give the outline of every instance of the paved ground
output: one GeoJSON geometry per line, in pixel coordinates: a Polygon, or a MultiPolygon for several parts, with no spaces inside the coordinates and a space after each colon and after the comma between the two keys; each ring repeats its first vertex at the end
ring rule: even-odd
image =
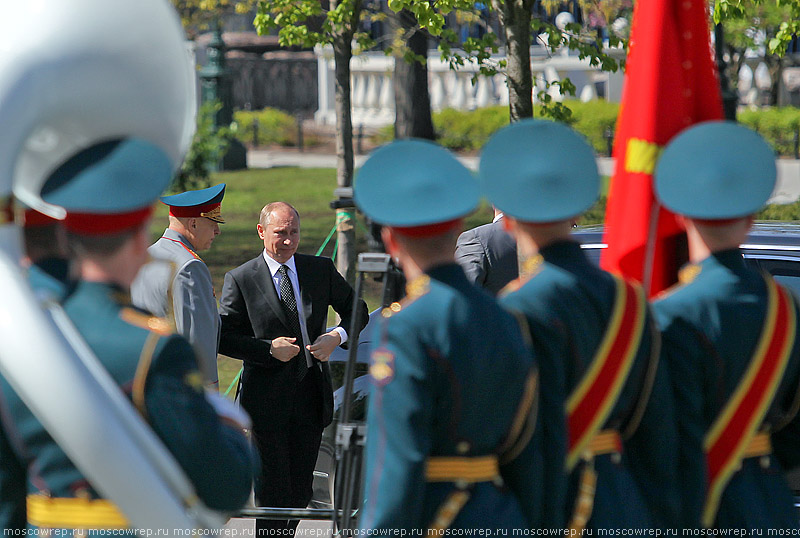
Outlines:
{"type": "MultiPolygon", "coordinates": [[[[309,152],[300,152],[293,150],[249,150],[247,156],[249,168],[268,168],[289,166],[296,167],[317,168],[321,167],[332,168],[336,167],[336,156],[309,152]]],[[[778,179],[775,191],[769,202],[773,203],[789,203],[800,199],[800,161],[792,159],[778,159],[776,163],[778,171],[778,179]]],[[[614,163],[612,158],[600,157],[597,162],[601,175],[612,175],[614,163]]],[[[477,168],[478,157],[461,157],[460,159],[465,165],[473,170],[477,168]]],[[[355,161],[355,166],[359,167],[366,159],[366,155],[357,155],[355,161]]]]}
{"type": "MultiPolygon", "coordinates": [[[[332,527],[331,522],[323,521],[313,521],[305,520],[300,522],[295,533],[297,538],[320,538],[333,536],[332,527]]],[[[255,537],[255,520],[251,519],[233,519],[224,527],[223,532],[220,536],[233,538],[244,537],[255,537]]]]}

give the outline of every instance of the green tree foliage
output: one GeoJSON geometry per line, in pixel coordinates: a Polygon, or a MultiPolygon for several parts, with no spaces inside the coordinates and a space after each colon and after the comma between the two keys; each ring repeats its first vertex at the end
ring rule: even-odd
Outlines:
{"type": "Polygon", "coordinates": [[[739,29],[738,35],[732,31],[725,37],[733,41],[746,44],[748,39],[752,38],[752,30],[762,29],[766,31],[766,45],[769,53],[783,56],[786,52],[788,45],[796,34],[800,33],[800,1],[796,0],[715,0],[713,17],[715,23],[724,22],[730,25],[730,29],[739,29]]]}
{"type": "Polygon", "coordinates": [[[781,0],[716,0],[713,14],[714,22],[723,22],[725,51],[727,53],[728,65],[725,75],[735,88],[738,78],[737,74],[745,61],[746,50],[763,50],[763,60],[767,66],[773,83],[770,93],[770,101],[773,105],[777,99],[778,82],[783,64],[783,56],[792,37],[792,33],[797,31],[798,23],[797,18],[800,14],[800,2],[781,0]]]}
{"type": "Polygon", "coordinates": [[[234,12],[245,13],[252,9],[254,0],[170,0],[181,18],[184,29],[190,39],[194,39],[198,33],[208,30],[213,25],[218,23],[222,17],[234,12]]]}
{"type": "MultiPolygon", "coordinates": [[[[260,35],[276,29],[282,46],[303,46],[330,45],[333,49],[335,72],[336,148],[337,156],[337,186],[350,187],[353,181],[354,165],[351,94],[350,62],[354,52],[352,46],[354,39],[362,49],[371,43],[367,35],[357,30],[363,13],[363,0],[329,0],[327,10],[319,0],[258,0],[254,26],[260,35]]],[[[355,257],[355,226],[352,218],[354,213],[346,209],[338,209],[339,234],[337,268],[350,281],[354,281],[355,257]]]]}
{"type": "MultiPolygon", "coordinates": [[[[622,63],[604,51],[595,32],[588,31],[579,24],[572,23],[561,29],[540,18],[532,17],[533,0],[491,0],[490,7],[499,14],[505,36],[506,59],[496,60],[493,56],[501,49],[497,34],[488,31],[482,38],[471,37],[461,42],[454,30],[445,26],[446,17],[453,12],[462,21],[476,20],[479,16],[475,0],[439,0],[435,3],[424,0],[389,0],[389,8],[395,11],[406,9],[415,14],[419,25],[437,38],[442,59],[454,70],[470,62],[479,68],[473,80],[482,75],[491,76],[500,73],[506,74],[509,90],[510,114],[512,121],[533,116],[532,94],[533,82],[530,70],[530,32],[548,36],[543,44],[551,51],[564,47],[576,52],[581,59],[588,59],[591,65],[614,73],[622,63]]],[[[565,121],[571,117],[569,108],[553,100],[546,87],[538,92],[542,115],[565,121]]],[[[591,9],[605,17],[616,15],[629,6],[625,0],[584,0],[587,9],[591,9]]],[[[563,95],[575,95],[575,87],[568,78],[555,83],[563,95]]],[[[613,47],[623,44],[623,40],[609,29],[609,45],[613,47]]]]}

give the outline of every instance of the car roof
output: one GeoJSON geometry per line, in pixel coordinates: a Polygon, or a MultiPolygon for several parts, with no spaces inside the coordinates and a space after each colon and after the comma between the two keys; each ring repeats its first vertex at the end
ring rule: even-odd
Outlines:
{"type": "MultiPolygon", "coordinates": [[[[800,251],[800,222],[755,222],[748,236],[748,240],[741,247],[748,250],[800,251]]],[[[577,226],[573,231],[573,236],[586,248],[606,248],[603,238],[604,226],[600,225],[577,226]]]]}

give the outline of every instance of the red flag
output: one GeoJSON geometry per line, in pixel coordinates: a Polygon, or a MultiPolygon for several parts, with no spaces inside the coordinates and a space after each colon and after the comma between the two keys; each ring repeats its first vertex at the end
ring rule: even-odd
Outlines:
{"type": "Polygon", "coordinates": [[[610,186],[605,222],[605,241],[608,245],[600,260],[603,268],[643,283],[651,297],[677,281],[677,271],[686,258],[684,234],[673,214],[660,206],[654,195],[653,174],[658,155],[667,142],[680,131],[698,122],[723,118],[720,90],[710,42],[710,29],[705,0],[640,0],[635,3],[621,108],[617,123],[614,148],[615,170],[610,186]]]}

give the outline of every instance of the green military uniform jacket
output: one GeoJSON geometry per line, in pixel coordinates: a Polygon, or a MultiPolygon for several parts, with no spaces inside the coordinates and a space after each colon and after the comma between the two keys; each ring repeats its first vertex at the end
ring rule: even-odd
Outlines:
{"type": "MultiPolygon", "coordinates": [[[[529,350],[524,344],[516,318],[501,309],[493,298],[468,282],[462,269],[453,263],[436,267],[408,284],[408,295],[401,307],[375,329],[370,373],[374,384],[370,395],[366,454],[365,505],[360,521],[362,529],[425,529],[434,526],[443,504],[459,489],[453,480],[426,481],[426,467],[434,457],[483,457],[509,451],[501,450],[526,392],[526,378],[535,371],[529,350]]],[[[525,430],[519,435],[508,462],[500,456],[500,480],[478,482],[466,488],[470,495],[453,515],[453,521],[440,527],[495,529],[534,528],[541,523],[541,498],[543,494],[539,440],[535,421],[535,392],[531,392],[525,430]]]]}
{"type": "MultiPolygon", "coordinates": [[[[25,451],[18,437],[11,437],[5,428],[10,418],[0,415],[0,528],[17,530],[25,529],[27,525],[26,507],[27,475],[27,464],[24,457],[25,451]]],[[[36,296],[43,301],[61,301],[72,285],[69,280],[69,260],[61,258],[48,258],[31,265],[28,271],[28,281],[36,296]]],[[[0,375],[0,386],[7,387],[5,380],[0,375]]]]}
{"type": "MultiPolygon", "coordinates": [[[[130,307],[128,295],[112,285],[93,282],[80,282],[63,304],[66,313],[86,342],[123,391],[128,395],[192,481],[198,495],[206,505],[217,510],[232,511],[241,507],[249,495],[253,473],[253,458],[247,440],[238,428],[222,422],[204,396],[202,376],[198,372],[192,348],[186,340],[163,329],[164,322],[130,307]],[[137,367],[148,358],[151,362],[144,378],[136,378],[137,367]],[[140,389],[134,382],[135,378],[144,382],[140,389]],[[152,353],[145,352],[152,345],[152,353]]],[[[24,506],[26,494],[41,492],[54,497],[99,496],[3,378],[0,382],[0,413],[9,443],[0,443],[0,515],[15,516],[17,520],[8,519],[2,523],[9,526],[18,525],[19,506],[24,506]],[[28,472],[23,474],[15,462],[23,462],[28,472]],[[8,449],[15,458],[5,458],[8,449]]],[[[30,360],[47,360],[41,356],[30,360]]]]}
{"type": "MultiPolygon", "coordinates": [[[[763,327],[767,306],[765,276],[747,267],[738,249],[716,252],[700,263],[683,269],[682,278],[687,284],[673,288],[654,303],[654,313],[663,333],[664,354],[672,374],[680,436],[680,483],[683,506],[681,524],[688,528],[700,528],[705,495],[707,476],[703,446],[704,437],[735,389],[750,362],[763,327]]],[[[723,492],[715,523],[716,527],[743,529],[798,528],[798,519],[791,492],[784,477],[783,471],[800,464],[800,446],[797,441],[800,425],[795,409],[800,381],[800,347],[795,343],[782,379],[761,429],[771,429],[774,455],[744,459],[723,492]]]]}
{"type": "MultiPolygon", "coordinates": [[[[570,524],[576,507],[579,484],[587,464],[578,462],[568,477],[565,471],[565,455],[568,445],[563,439],[570,434],[565,421],[567,400],[586,374],[611,318],[616,286],[614,278],[588,260],[577,242],[561,241],[542,248],[539,255],[526,263],[522,273],[530,278],[501,299],[501,305],[520,312],[527,317],[536,354],[540,364],[543,410],[562,419],[545,424],[545,466],[548,489],[546,513],[552,514],[546,525],[557,528],[570,524]]],[[[672,399],[666,370],[651,353],[654,335],[647,313],[640,348],[635,353],[628,376],[601,429],[621,433],[622,451],[595,456],[593,464],[596,475],[596,489],[587,529],[670,527],[677,516],[679,503],[675,481],[677,446],[672,399]]]]}

